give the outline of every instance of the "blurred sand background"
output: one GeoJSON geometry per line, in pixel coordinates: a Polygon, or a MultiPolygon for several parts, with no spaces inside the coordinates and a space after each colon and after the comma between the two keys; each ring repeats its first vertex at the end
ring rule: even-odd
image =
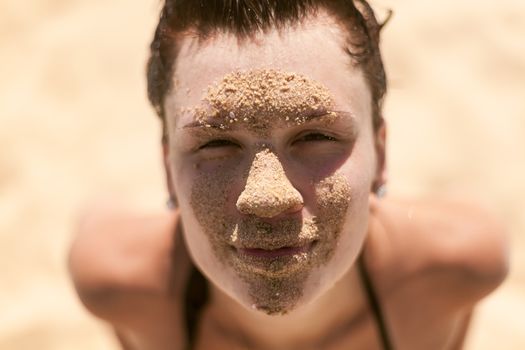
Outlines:
{"type": "MultiPolygon", "coordinates": [[[[76,212],[93,197],[105,195],[147,210],[160,210],[166,198],[159,146],[159,124],[146,100],[144,70],[148,47],[160,6],[157,0],[136,1],[122,0],[56,0],[38,1],[0,0],[0,350],[115,350],[115,342],[107,328],[87,314],[78,303],[67,277],[65,262],[76,212]]],[[[373,1],[381,17],[389,6],[396,12],[383,37],[384,57],[390,80],[390,91],[385,112],[389,125],[389,193],[418,196],[450,194],[479,201],[507,222],[512,239],[512,271],[505,284],[481,304],[468,340],[468,349],[525,349],[525,212],[525,0],[441,0],[373,1]]]]}

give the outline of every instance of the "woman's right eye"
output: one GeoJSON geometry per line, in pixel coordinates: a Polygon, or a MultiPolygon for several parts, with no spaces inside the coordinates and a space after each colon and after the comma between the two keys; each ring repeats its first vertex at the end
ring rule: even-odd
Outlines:
{"type": "Polygon", "coordinates": [[[217,170],[216,166],[222,165],[229,166],[236,166],[242,158],[243,147],[241,143],[234,139],[233,140],[225,138],[208,138],[200,140],[199,144],[195,145],[191,153],[194,160],[198,162],[200,171],[213,171],[217,170]]]}
{"type": "Polygon", "coordinates": [[[199,150],[206,149],[210,149],[226,147],[239,147],[238,144],[226,139],[216,139],[218,140],[214,140],[210,141],[199,147],[199,150]]]}

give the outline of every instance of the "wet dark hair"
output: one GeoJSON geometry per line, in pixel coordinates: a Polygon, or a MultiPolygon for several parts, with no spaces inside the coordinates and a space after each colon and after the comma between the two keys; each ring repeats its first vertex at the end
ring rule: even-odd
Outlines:
{"type": "Polygon", "coordinates": [[[340,21],[347,31],[352,34],[346,50],[353,62],[362,68],[372,95],[373,126],[376,131],[383,121],[381,109],[383,98],[387,90],[386,77],[379,47],[380,32],[385,22],[380,25],[366,0],[166,0],[164,4],[150,49],[150,56],[147,67],[148,97],[156,112],[164,122],[165,115],[164,106],[165,97],[172,87],[172,75],[177,49],[176,35],[190,28],[195,30],[203,38],[217,30],[227,31],[241,38],[248,37],[252,34],[274,27],[278,28],[296,23],[323,8],[340,21]]]}

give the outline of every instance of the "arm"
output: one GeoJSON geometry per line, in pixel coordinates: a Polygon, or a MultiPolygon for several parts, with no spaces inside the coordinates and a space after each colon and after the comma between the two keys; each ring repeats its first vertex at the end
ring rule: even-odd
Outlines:
{"type": "Polygon", "coordinates": [[[430,253],[431,258],[429,268],[435,269],[437,265],[449,273],[451,291],[456,295],[458,303],[464,303],[471,306],[491,292],[502,283],[507,275],[509,267],[509,241],[504,226],[488,212],[474,205],[450,201],[437,201],[422,208],[421,218],[415,223],[421,231],[429,223],[428,234],[434,245],[434,249],[430,253]]]}
{"type": "Polygon", "coordinates": [[[168,337],[172,344],[184,344],[184,334],[182,330],[180,317],[179,292],[185,278],[183,265],[187,263],[182,244],[175,243],[177,220],[177,216],[169,213],[152,216],[140,216],[127,212],[105,208],[95,208],[82,216],[70,251],[68,264],[72,280],[81,301],[90,312],[114,326],[125,349],[164,349],[168,337]]]}
{"type": "MultiPolygon", "coordinates": [[[[373,269],[383,294],[388,296],[389,315],[396,316],[389,323],[402,326],[397,330],[399,334],[420,334],[420,338],[432,343],[403,344],[405,348],[431,348],[433,342],[444,345],[444,341],[450,345],[454,343],[459,347],[466,332],[471,312],[477,302],[501,284],[508,272],[508,241],[503,226],[484,211],[472,205],[446,200],[402,200],[389,198],[379,201],[371,199],[371,227],[375,234],[371,235],[367,260],[373,269]]],[[[403,336],[399,339],[400,345],[404,339],[417,339],[403,336]]]]}
{"type": "MultiPolygon", "coordinates": [[[[449,200],[402,200],[389,198],[379,201],[371,199],[372,222],[379,234],[375,235],[373,247],[369,259],[378,271],[399,278],[410,278],[418,275],[422,276],[441,275],[448,280],[444,285],[463,297],[463,302],[468,300],[475,302],[489,293],[502,283],[508,273],[509,251],[509,241],[504,226],[490,214],[475,205],[449,200]],[[394,265],[397,271],[393,274],[389,268],[394,265]]],[[[387,280],[391,285],[400,282],[393,278],[387,280]]],[[[439,278],[434,283],[440,283],[439,278]]],[[[439,290],[445,290],[442,286],[439,290]]]]}

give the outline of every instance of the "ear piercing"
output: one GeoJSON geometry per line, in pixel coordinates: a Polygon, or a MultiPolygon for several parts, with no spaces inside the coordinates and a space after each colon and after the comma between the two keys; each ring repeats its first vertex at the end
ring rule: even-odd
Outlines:
{"type": "Polygon", "coordinates": [[[171,197],[166,201],[166,206],[168,210],[174,210],[176,208],[176,204],[175,200],[171,197]]]}
{"type": "Polygon", "coordinates": [[[387,189],[385,184],[381,184],[375,191],[375,195],[380,199],[384,197],[387,193],[387,189]]]}

